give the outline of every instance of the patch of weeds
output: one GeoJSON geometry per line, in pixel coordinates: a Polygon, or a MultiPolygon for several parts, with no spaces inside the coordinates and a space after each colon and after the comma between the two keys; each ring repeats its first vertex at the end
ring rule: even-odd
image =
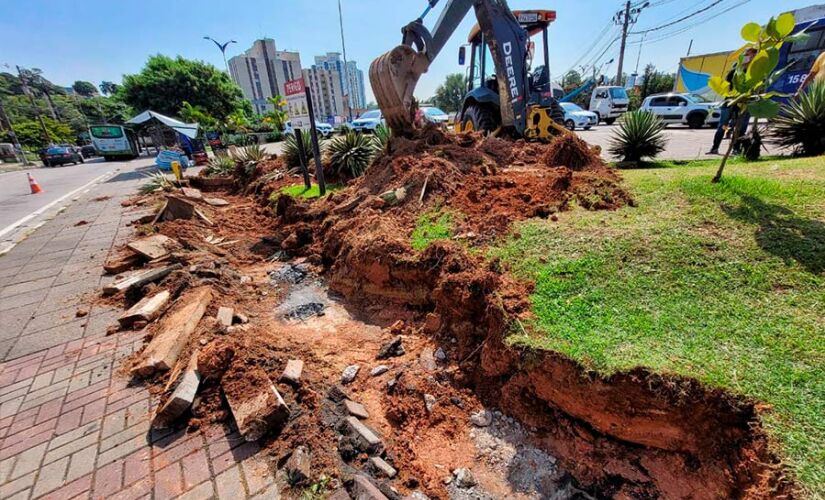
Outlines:
{"type": "MultiPolygon", "coordinates": [[[[284,187],[270,195],[270,201],[274,203],[279,197],[283,195],[307,200],[320,198],[320,193],[319,186],[314,183],[308,191],[303,184],[297,184],[284,187]]],[[[342,189],[342,186],[335,184],[327,184],[325,196],[342,189]]]]}
{"type": "Polygon", "coordinates": [[[449,240],[452,236],[454,228],[454,218],[452,212],[441,212],[436,209],[421,214],[418,219],[416,226],[411,235],[411,245],[415,250],[420,251],[426,248],[430,243],[440,240],[449,240]]]}
{"type": "Polygon", "coordinates": [[[326,492],[330,482],[330,478],[326,475],[322,475],[313,483],[302,491],[301,496],[301,500],[323,500],[326,496],[326,492]]]}

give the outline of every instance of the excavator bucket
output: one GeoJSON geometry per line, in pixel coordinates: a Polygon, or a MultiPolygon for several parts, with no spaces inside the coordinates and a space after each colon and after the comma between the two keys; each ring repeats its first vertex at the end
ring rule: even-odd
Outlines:
{"type": "Polygon", "coordinates": [[[407,45],[400,45],[380,56],[372,62],[369,73],[371,85],[379,107],[389,127],[398,133],[412,130],[414,121],[414,108],[413,94],[417,83],[422,74],[428,69],[429,63],[426,57],[420,54],[407,45]]]}

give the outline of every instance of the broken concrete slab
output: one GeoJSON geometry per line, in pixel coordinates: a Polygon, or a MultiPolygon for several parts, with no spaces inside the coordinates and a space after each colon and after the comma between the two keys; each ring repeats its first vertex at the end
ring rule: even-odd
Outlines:
{"type": "Polygon", "coordinates": [[[392,357],[396,357],[404,355],[405,351],[402,342],[402,338],[399,336],[395,336],[393,339],[386,343],[380,348],[379,352],[376,357],[378,359],[386,359],[392,357]]]}
{"type": "Polygon", "coordinates": [[[233,320],[234,312],[233,308],[221,306],[219,308],[216,316],[218,324],[224,327],[228,327],[232,325],[233,320]]]}
{"type": "Polygon", "coordinates": [[[394,478],[397,474],[397,470],[380,457],[372,457],[368,460],[373,471],[378,475],[386,477],[390,479],[394,478]]]}
{"type": "Polygon", "coordinates": [[[129,255],[121,256],[115,258],[104,263],[103,268],[106,273],[112,275],[121,273],[137,267],[142,262],[142,258],[139,254],[131,253],[129,255]]]}
{"type": "Polygon", "coordinates": [[[126,245],[129,249],[145,257],[150,260],[158,259],[169,255],[179,244],[173,239],[161,234],[155,234],[150,236],[134,240],[126,245]]]}
{"type": "Polygon", "coordinates": [[[159,329],[142,353],[140,361],[131,370],[132,375],[146,377],[158,371],[170,370],[175,364],[179,355],[188,341],[189,336],[193,333],[202,317],[212,297],[212,288],[207,286],[193,289],[178,299],[176,309],[163,318],[159,329]]]}
{"type": "Polygon", "coordinates": [[[344,404],[345,408],[349,414],[356,417],[360,419],[369,419],[369,414],[365,407],[361,404],[356,402],[349,399],[345,399],[344,404]]]}
{"type": "Polygon", "coordinates": [[[382,441],[373,430],[364,424],[354,416],[349,416],[346,420],[348,427],[352,431],[359,442],[368,453],[377,453],[382,449],[383,445],[382,441]]]}
{"type": "Polygon", "coordinates": [[[239,431],[246,441],[257,441],[272,428],[283,424],[289,419],[290,411],[283,399],[264,371],[257,367],[251,368],[236,362],[224,376],[222,383],[222,388],[239,431]]]}
{"type": "Polygon", "coordinates": [[[166,196],[166,202],[154,219],[153,224],[162,221],[167,221],[179,219],[191,219],[194,217],[198,217],[209,225],[214,225],[193,203],[183,198],[176,196],[166,196]]]}
{"type": "Polygon", "coordinates": [[[197,369],[198,359],[198,353],[195,351],[190,360],[188,366],[175,389],[163,406],[158,409],[152,423],[153,427],[158,428],[166,428],[191,407],[197,394],[200,385],[201,377],[197,369]]]}
{"type": "Polygon", "coordinates": [[[203,195],[201,191],[197,188],[183,187],[182,192],[185,197],[195,200],[199,200],[203,199],[203,195]]]}
{"type": "Polygon", "coordinates": [[[429,371],[434,371],[437,369],[437,365],[434,354],[433,349],[429,347],[425,347],[421,352],[419,356],[419,363],[424,370],[429,371]]]}
{"type": "Polygon", "coordinates": [[[135,287],[139,287],[144,285],[161,279],[173,271],[182,268],[181,263],[168,266],[138,271],[103,287],[103,291],[104,295],[112,295],[129,289],[135,287]]]}
{"type": "Polygon", "coordinates": [[[343,370],[341,378],[341,382],[345,385],[351,383],[356,377],[360,369],[360,365],[350,365],[343,370]]]}
{"type": "Polygon", "coordinates": [[[288,359],[285,369],[280,377],[281,381],[297,386],[301,384],[301,377],[304,364],[302,360],[288,359]]]}
{"type": "Polygon", "coordinates": [[[388,497],[381,492],[369,479],[362,475],[355,476],[351,490],[352,497],[356,500],[388,500],[388,497]]]}
{"type": "Polygon", "coordinates": [[[223,199],[219,198],[204,198],[204,201],[208,204],[212,206],[219,207],[227,206],[231,203],[223,199]]]}
{"type": "Polygon", "coordinates": [[[472,424],[478,427],[485,427],[489,426],[492,422],[493,418],[493,414],[489,410],[483,409],[477,412],[473,413],[470,418],[472,424]]]}
{"type": "Polygon", "coordinates": [[[119,324],[124,328],[128,327],[138,321],[150,322],[160,315],[171,299],[170,291],[164,290],[154,295],[145,297],[121,315],[118,319],[119,324]]]}
{"type": "Polygon", "coordinates": [[[287,480],[292,487],[305,483],[311,476],[311,459],[309,451],[303,446],[298,446],[291,454],[284,467],[287,476],[287,480]]]}

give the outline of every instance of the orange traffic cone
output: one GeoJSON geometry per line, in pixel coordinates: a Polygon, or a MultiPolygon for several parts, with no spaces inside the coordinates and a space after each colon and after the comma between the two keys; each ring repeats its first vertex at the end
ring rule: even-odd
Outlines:
{"type": "Polygon", "coordinates": [[[27,173],[29,183],[31,191],[31,194],[35,194],[43,192],[43,190],[37,182],[30,173],[27,173]]]}

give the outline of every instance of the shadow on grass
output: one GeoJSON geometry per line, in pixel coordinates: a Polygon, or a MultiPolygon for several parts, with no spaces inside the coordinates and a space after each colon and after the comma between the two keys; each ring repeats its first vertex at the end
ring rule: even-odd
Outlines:
{"type": "Polygon", "coordinates": [[[730,217],[745,222],[759,225],[755,235],[756,242],[764,250],[781,258],[786,262],[795,261],[812,273],[819,274],[825,271],[825,223],[815,219],[801,217],[787,207],[768,203],[754,196],[743,195],[739,206],[723,204],[721,208],[730,217]]]}

